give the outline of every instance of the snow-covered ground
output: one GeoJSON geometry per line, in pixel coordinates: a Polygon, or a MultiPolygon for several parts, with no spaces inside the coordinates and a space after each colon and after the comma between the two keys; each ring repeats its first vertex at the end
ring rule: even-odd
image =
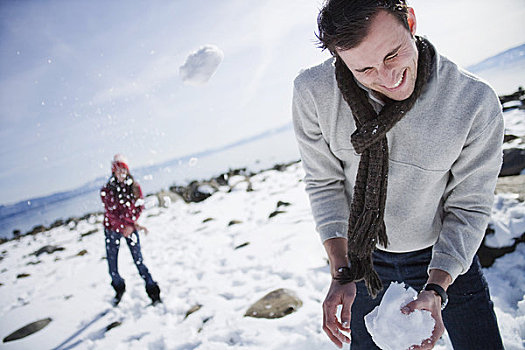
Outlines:
{"type": "MultiPolygon", "coordinates": [[[[315,230],[302,180],[304,175],[300,162],[281,172],[275,170],[265,171],[251,178],[254,192],[246,192],[247,184],[241,176],[233,177],[229,184],[238,184],[231,193],[226,186],[202,203],[173,202],[168,208],[151,207],[143,213],[139,223],[149,228],[150,234],[141,236],[144,261],[161,287],[164,303],[152,308],[125,244],[120,253],[120,270],[127,283],[127,292],[117,309],[109,306],[113,293],[108,275],[100,216],[79,222],[76,227],[59,227],[45,233],[8,242],[0,246],[1,258],[0,265],[0,338],[29,323],[49,316],[53,320],[46,328],[23,339],[0,345],[6,349],[47,349],[61,345],[60,349],[227,349],[335,349],[321,328],[321,305],[329,284],[330,276],[325,253],[315,230]],[[250,305],[269,292],[278,288],[287,288],[295,292],[304,304],[298,311],[282,318],[269,320],[243,317],[250,305]],[[45,245],[56,245],[66,249],[37,257],[30,254],[45,245]],[[279,201],[291,203],[278,209],[283,212],[270,218],[279,201]],[[120,326],[104,332],[105,328],[113,322],[121,322],[120,326]],[[187,312],[195,305],[201,305],[200,309],[186,317],[187,312]],[[83,234],[96,229],[95,233],[82,237],[83,234]],[[83,256],[76,255],[83,250],[88,251],[83,256]],[[241,223],[229,225],[234,219],[241,223]],[[22,273],[30,276],[17,278],[22,273]]],[[[523,349],[525,336],[525,244],[520,244],[514,252],[497,260],[491,268],[485,270],[490,285],[506,349],[523,349]]],[[[445,336],[436,349],[452,349],[445,336]]],[[[505,215],[497,215],[507,207],[495,207],[495,217],[505,221],[505,215]]],[[[520,221],[525,221],[525,210],[522,205],[520,221]]]]}

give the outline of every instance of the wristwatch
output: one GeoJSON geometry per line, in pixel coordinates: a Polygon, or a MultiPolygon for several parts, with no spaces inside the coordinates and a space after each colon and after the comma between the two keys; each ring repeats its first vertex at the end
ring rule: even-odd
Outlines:
{"type": "Polygon", "coordinates": [[[444,310],[448,302],[448,296],[445,290],[440,285],[432,283],[427,283],[423,288],[423,290],[428,291],[432,291],[439,295],[441,299],[441,310],[444,310]]]}

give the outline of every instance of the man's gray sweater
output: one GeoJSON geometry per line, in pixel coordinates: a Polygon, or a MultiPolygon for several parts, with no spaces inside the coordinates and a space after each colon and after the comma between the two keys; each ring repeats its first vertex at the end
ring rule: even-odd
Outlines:
{"type": "MultiPolygon", "coordinates": [[[[440,269],[448,272],[454,279],[467,271],[482,240],[491,212],[495,187],[502,160],[503,120],[500,104],[496,94],[486,83],[459,68],[451,61],[436,53],[433,71],[420,97],[413,107],[387,134],[389,149],[389,168],[385,220],[389,245],[376,247],[390,252],[410,252],[433,246],[433,255],[428,269],[440,269]]],[[[305,181],[317,229],[323,241],[337,237],[347,237],[349,210],[360,157],[354,150],[349,137],[356,129],[351,111],[338,89],[334,71],[333,58],[321,64],[301,72],[294,82],[293,113],[294,127],[306,175],[305,181]]],[[[368,91],[371,103],[377,111],[381,109],[381,102],[368,91]]]]}

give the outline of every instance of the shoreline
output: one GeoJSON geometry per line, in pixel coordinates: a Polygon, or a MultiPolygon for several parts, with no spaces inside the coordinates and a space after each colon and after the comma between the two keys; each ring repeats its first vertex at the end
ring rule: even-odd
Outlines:
{"type": "MultiPolygon", "coordinates": [[[[205,180],[192,180],[186,185],[180,185],[174,184],[169,186],[168,190],[161,190],[146,194],[143,198],[152,197],[157,197],[157,206],[164,206],[169,205],[168,201],[178,200],[182,200],[187,203],[198,202],[203,201],[218,191],[219,187],[224,186],[230,186],[230,191],[236,184],[232,186],[227,181],[234,176],[243,176],[246,182],[250,183],[251,177],[264,172],[272,170],[282,171],[292,165],[300,162],[300,160],[296,160],[284,163],[276,163],[274,166],[256,171],[250,171],[247,167],[231,169],[216,176],[205,180]],[[198,189],[202,186],[206,186],[206,192],[198,189]],[[212,189],[211,193],[208,189],[212,189]]],[[[23,233],[20,229],[13,229],[11,238],[6,238],[0,237],[0,245],[10,241],[17,240],[26,236],[32,236],[49,231],[57,227],[65,225],[71,227],[73,222],[75,227],[81,221],[104,214],[103,211],[87,212],[81,216],[73,216],[66,219],[56,218],[52,223],[47,226],[43,224],[37,224],[27,231],[23,233]]]]}

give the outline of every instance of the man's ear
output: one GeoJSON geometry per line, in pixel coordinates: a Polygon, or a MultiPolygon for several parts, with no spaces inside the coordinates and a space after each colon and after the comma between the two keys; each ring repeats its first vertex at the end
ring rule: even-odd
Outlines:
{"type": "Polygon", "coordinates": [[[407,20],[410,30],[411,34],[414,35],[415,35],[416,31],[416,27],[417,27],[416,23],[416,19],[414,9],[410,7],[408,7],[408,11],[407,20]]]}

